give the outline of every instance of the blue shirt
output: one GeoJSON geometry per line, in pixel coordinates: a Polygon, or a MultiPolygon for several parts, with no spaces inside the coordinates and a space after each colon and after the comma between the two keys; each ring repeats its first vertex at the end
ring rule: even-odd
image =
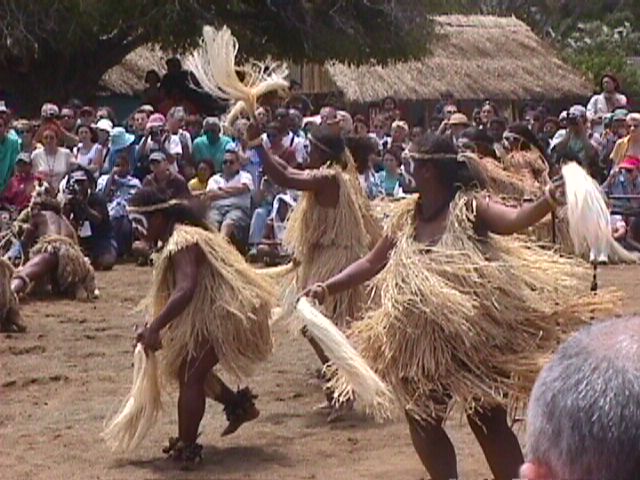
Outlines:
{"type": "Polygon", "coordinates": [[[130,175],[124,178],[108,175],[103,175],[98,179],[97,186],[97,191],[103,194],[108,201],[107,206],[109,213],[110,219],[125,217],[127,216],[127,207],[130,200],[134,193],[142,186],[140,181],[136,178],[130,175]]]}

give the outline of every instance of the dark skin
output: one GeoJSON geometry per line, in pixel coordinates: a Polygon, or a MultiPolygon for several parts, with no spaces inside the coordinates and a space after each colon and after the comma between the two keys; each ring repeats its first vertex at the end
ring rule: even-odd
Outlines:
{"type": "MultiPolygon", "coordinates": [[[[467,416],[468,422],[484,453],[493,475],[498,480],[517,478],[519,466],[523,463],[523,456],[517,438],[508,425],[506,412],[503,407],[497,406],[478,411],[473,417],[467,416]]],[[[452,191],[440,179],[436,168],[429,161],[416,161],[413,176],[420,199],[416,220],[416,241],[430,245],[436,245],[446,230],[449,210],[445,207],[439,215],[440,208],[451,201],[452,191]]],[[[445,418],[440,418],[430,423],[421,423],[407,411],[406,415],[414,448],[426,469],[433,480],[443,480],[458,477],[456,456],[454,448],[442,425],[445,418]]],[[[551,204],[544,198],[516,209],[504,206],[488,198],[478,200],[475,229],[477,234],[483,236],[489,232],[504,235],[516,233],[538,222],[553,210],[551,204]]],[[[372,279],[386,266],[396,241],[392,237],[384,236],[371,252],[322,285],[313,286],[306,291],[305,295],[324,303],[326,293],[331,295],[347,290],[372,279]]],[[[559,195],[562,186],[554,185],[552,194],[559,195]]],[[[434,403],[449,403],[445,400],[433,398],[434,403]]]]}
{"type": "MultiPolygon", "coordinates": [[[[195,444],[198,436],[198,430],[204,414],[206,396],[226,405],[235,400],[235,393],[218,377],[212,373],[212,369],[218,362],[217,354],[210,344],[202,344],[192,356],[184,359],[179,370],[178,427],[180,440],[187,445],[195,444]]],[[[177,252],[172,259],[174,278],[174,285],[169,299],[163,309],[153,321],[136,332],[136,341],[142,344],[147,350],[155,351],[161,348],[161,332],[186,310],[195,295],[198,283],[200,266],[206,263],[205,254],[198,245],[192,245],[177,252]]],[[[159,240],[167,241],[173,231],[174,225],[166,220],[161,212],[149,216],[149,225],[145,241],[155,245],[159,240]]]]}
{"type": "MultiPolygon", "coordinates": [[[[64,208],[64,213],[67,218],[71,218],[72,214],[80,212],[82,218],[92,222],[98,224],[104,221],[104,216],[109,214],[107,211],[101,212],[89,206],[87,201],[90,195],[89,184],[87,180],[75,180],[78,193],[65,203],[64,208]]],[[[96,269],[103,270],[108,270],[112,268],[116,262],[118,254],[114,251],[105,253],[92,259],[92,264],[96,269]]]]}
{"type": "MultiPolygon", "coordinates": [[[[77,242],[75,231],[66,218],[48,210],[42,210],[36,203],[32,208],[32,217],[21,240],[22,251],[27,253],[39,238],[49,235],[63,236],[77,242]]],[[[57,255],[52,253],[41,253],[29,259],[20,271],[20,276],[13,278],[11,282],[11,289],[17,296],[25,293],[30,283],[36,282],[49,276],[56,271],[58,264],[57,255]],[[24,282],[25,276],[29,283],[24,282]]]]}

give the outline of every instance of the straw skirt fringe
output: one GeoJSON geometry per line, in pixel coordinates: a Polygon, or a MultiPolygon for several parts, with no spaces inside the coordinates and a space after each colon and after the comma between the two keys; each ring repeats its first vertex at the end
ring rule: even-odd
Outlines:
{"type": "Polygon", "coordinates": [[[178,225],[161,253],[154,271],[152,291],[149,299],[154,316],[158,315],[169,300],[174,284],[174,271],[173,258],[178,251],[193,245],[199,245],[206,257],[206,263],[200,266],[196,292],[188,308],[163,331],[162,340],[163,348],[159,351],[163,376],[178,380],[180,366],[186,360],[194,358],[205,346],[213,346],[222,369],[238,380],[251,376],[257,364],[267,359],[272,350],[272,342],[269,319],[276,293],[267,278],[261,277],[221,235],[195,227],[178,225]]]}
{"type": "MultiPolygon", "coordinates": [[[[339,200],[336,208],[327,208],[318,204],[313,192],[305,192],[301,201],[296,207],[289,218],[284,242],[300,264],[296,271],[293,287],[298,294],[314,283],[325,281],[368,253],[372,245],[381,235],[381,228],[374,218],[363,198],[356,189],[361,186],[352,180],[348,174],[336,169],[330,169],[339,184],[339,200]]],[[[345,327],[360,314],[367,300],[366,288],[362,286],[330,298],[323,307],[323,312],[340,327],[345,327]]],[[[285,306],[285,312],[293,311],[294,304],[285,306]]],[[[296,295],[288,294],[287,300],[295,300],[296,295]]],[[[322,170],[321,174],[326,174],[327,170],[322,170]]]]}
{"type": "Polygon", "coordinates": [[[66,237],[60,236],[47,236],[40,239],[37,243],[30,251],[30,256],[33,257],[42,253],[53,254],[57,255],[58,265],[55,277],[56,288],[63,294],[73,294],[78,298],[83,297],[92,298],[96,292],[95,273],[93,268],[89,260],[83,253],[79,246],[72,240],[66,237]]]}
{"type": "MultiPolygon", "coordinates": [[[[582,261],[563,257],[535,245],[525,238],[491,236],[487,239],[476,238],[473,228],[475,201],[460,194],[452,204],[449,223],[442,239],[436,247],[429,248],[414,241],[416,199],[403,201],[390,227],[396,234],[397,244],[386,267],[375,280],[373,286],[381,296],[381,306],[353,326],[350,335],[364,357],[374,369],[394,390],[402,406],[422,422],[447,417],[449,398],[462,405],[467,413],[473,413],[478,406],[502,405],[513,408],[523,404],[544,361],[568,334],[591,320],[594,315],[613,310],[618,299],[614,293],[589,294],[590,271],[582,261]]],[[[338,374],[333,386],[348,388],[338,374]]]]}

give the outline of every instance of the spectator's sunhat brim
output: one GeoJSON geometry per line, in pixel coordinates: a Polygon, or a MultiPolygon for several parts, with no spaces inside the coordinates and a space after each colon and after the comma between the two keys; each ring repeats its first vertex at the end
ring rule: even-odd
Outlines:
{"type": "Polygon", "coordinates": [[[111,133],[110,145],[113,150],[118,150],[127,147],[132,144],[135,140],[135,135],[128,133],[123,129],[115,130],[111,133]]]}

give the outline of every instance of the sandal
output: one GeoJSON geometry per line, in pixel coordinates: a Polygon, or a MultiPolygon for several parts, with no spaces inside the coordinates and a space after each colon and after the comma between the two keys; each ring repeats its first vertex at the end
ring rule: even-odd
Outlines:
{"type": "Polygon", "coordinates": [[[235,401],[224,406],[224,412],[229,423],[222,433],[222,437],[230,435],[239,429],[241,425],[258,417],[260,413],[256,407],[254,401],[258,396],[253,394],[250,388],[246,387],[237,391],[235,401]]]}

